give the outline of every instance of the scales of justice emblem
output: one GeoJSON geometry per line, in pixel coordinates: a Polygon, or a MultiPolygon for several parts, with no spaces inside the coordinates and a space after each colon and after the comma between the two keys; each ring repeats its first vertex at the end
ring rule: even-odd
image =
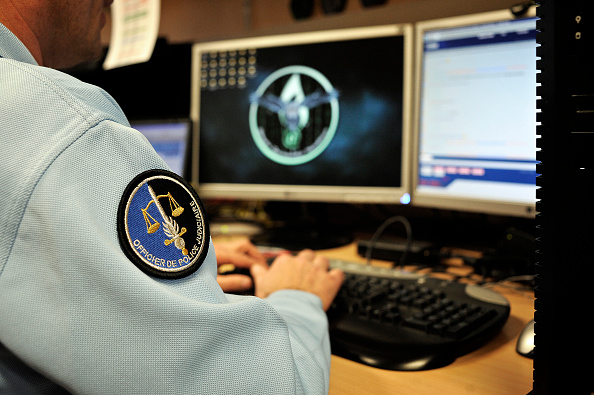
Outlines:
{"type": "Polygon", "coordinates": [[[210,235],[203,206],[197,194],[187,181],[174,173],[163,170],[150,170],[141,174],[131,181],[123,194],[118,213],[118,234],[123,251],[137,267],[150,274],[164,278],[179,278],[189,275],[200,267],[208,252],[210,235]]]}
{"type": "Polygon", "coordinates": [[[181,236],[186,233],[187,229],[183,226],[180,231],[179,226],[172,217],[178,217],[183,213],[184,208],[180,206],[169,192],[165,195],[161,195],[157,196],[151,186],[147,184],[148,190],[152,198],[142,212],[146,225],[148,234],[153,234],[161,227],[158,221],[148,213],[148,209],[153,202],[158,210],[162,218],[164,228],[163,231],[168,238],[164,240],[164,245],[167,246],[173,243],[175,247],[181,251],[183,255],[188,255],[188,251],[185,247],[185,241],[181,236]],[[167,215],[159,201],[160,198],[168,198],[170,208],[172,216],[167,215]]]}

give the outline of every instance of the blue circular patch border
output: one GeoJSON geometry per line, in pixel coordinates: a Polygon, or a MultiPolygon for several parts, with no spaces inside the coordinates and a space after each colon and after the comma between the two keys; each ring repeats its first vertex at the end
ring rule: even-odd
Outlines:
{"type": "Polygon", "coordinates": [[[203,204],[195,191],[185,179],[169,171],[157,169],[143,172],[134,178],[125,189],[118,208],[117,219],[117,227],[120,244],[127,257],[143,272],[160,278],[173,279],[186,277],[199,269],[208,253],[210,242],[210,232],[203,204]]]}

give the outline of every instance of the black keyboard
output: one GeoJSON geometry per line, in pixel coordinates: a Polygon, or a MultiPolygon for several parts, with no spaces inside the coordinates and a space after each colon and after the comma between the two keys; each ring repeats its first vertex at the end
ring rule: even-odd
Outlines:
{"type": "Polygon", "coordinates": [[[422,275],[350,262],[331,260],[331,267],[341,268],[345,273],[345,281],[328,313],[332,353],[345,358],[382,369],[405,371],[427,370],[446,366],[457,358],[478,348],[498,333],[508,318],[510,311],[509,302],[498,293],[476,285],[434,278],[422,275]]]}

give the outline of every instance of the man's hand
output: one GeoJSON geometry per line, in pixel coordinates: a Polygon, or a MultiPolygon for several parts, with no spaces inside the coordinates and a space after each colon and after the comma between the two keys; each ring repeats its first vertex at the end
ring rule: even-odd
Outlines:
{"type": "MultiPolygon", "coordinates": [[[[227,264],[233,265],[233,268],[248,269],[254,265],[267,267],[266,259],[250,241],[246,239],[238,239],[240,240],[214,242],[217,264],[220,267],[227,264]]],[[[217,277],[217,281],[224,292],[241,292],[250,290],[253,286],[252,280],[248,275],[234,274],[227,275],[222,274],[217,277]]]]}
{"type": "Polygon", "coordinates": [[[312,250],[305,250],[294,256],[282,255],[277,258],[270,267],[255,265],[251,267],[251,272],[255,285],[255,295],[259,297],[264,298],[276,291],[284,289],[295,289],[312,293],[320,297],[325,311],[329,308],[344,279],[344,274],[341,270],[335,269],[328,271],[329,263],[327,258],[317,255],[312,250]]]}

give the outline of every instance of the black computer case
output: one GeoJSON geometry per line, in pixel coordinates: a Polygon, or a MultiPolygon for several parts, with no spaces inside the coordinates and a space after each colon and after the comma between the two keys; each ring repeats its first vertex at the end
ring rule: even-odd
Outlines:
{"type": "Polygon", "coordinates": [[[594,288],[592,282],[594,267],[594,155],[591,151],[594,146],[594,0],[539,0],[537,9],[538,47],[537,105],[538,109],[537,146],[538,172],[537,211],[537,233],[538,243],[535,290],[535,341],[533,394],[590,394],[594,392],[594,363],[592,359],[594,337],[588,323],[593,312],[594,288]]]}

